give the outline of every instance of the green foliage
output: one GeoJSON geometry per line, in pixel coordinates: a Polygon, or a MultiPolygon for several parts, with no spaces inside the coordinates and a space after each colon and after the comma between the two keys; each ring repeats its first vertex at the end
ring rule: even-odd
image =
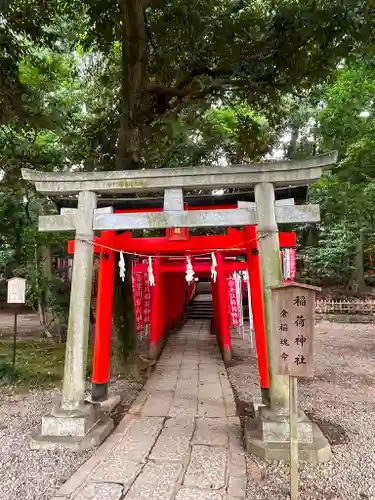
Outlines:
{"type": "Polygon", "coordinates": [[[330,148],[334,147],[339,150],[341,156],[347,156],[349,147],[358,150],[357,141],[364,146],[366,141],[373,135],[374,127],[374,118],[375,104],[374,100],[375,90],[375,68],[363,60],[356,63],[352,63],[339,70],[336,79],[323,96],[326,105],[319,116],[324,147],[330,148]],[[363,111],[369,115],[362,116],[363,111]]]}
{"type": "Polygon", "coordinates": [[[0,361],[0,383],[2,383],[9,384],[19,380],[21,378],[21,374],[20,370],[16,369],[13,370],[11,363],[4,361],[0,361]]]}

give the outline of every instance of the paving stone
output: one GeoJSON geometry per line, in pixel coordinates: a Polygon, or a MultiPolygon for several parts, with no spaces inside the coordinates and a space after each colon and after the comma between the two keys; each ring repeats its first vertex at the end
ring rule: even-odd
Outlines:
{"type": "Polygon", "coordinates": [[[237,415],[237,408],[235,403],[233,402],[235,401],[227,401],[225,398],[224,403],[225,401],[226,415],[228,417],[232,417],[237,415]]]}
{"type": "Polygon", "coordinates": [[[231,453],[230,455],[229,464],[229,468],[228,472],[230,476],[238,477],[240,476],[244,476],[246,473],[246,465],[245,458],[244,454],[237,454],[231,453]]]}
{"type": "Polygon", "coordinates": [[[236,477],[230,476],[229,479],[228,489],[227,490],[228,494],[232,496],[237,498],[241,498],[245,499],[246,491],[246,476],[242,476],[236,477]]]}
{"type": "Polygon", "coordinates": [[[186,380],[182,381],[180,380],[177,385],[176,387],[175,394],[178,396],[185,396],[194,395],[197,399],[198,395],[198,387],[197,380],[186,380]]]}
{"type": "Polygon", "coordinates": [[[197,408],[198,400],[196,396],[180,396],[176,394],[170,409],[169,413],[169,417],[173,418],[186,417],[190,416],[192,417],[196,416],[197,412],[197,408]]]}
{"type": "Polygon", "coordinates": [[[147,381],[143,389],[149,393],[152,393],[158,391],[170,392],[175,390],[176,385],[177,381],[178,374],[176,371],[175,375],[167,374],[166,373],[162,374],[157,374],[147,381]]]}
{"type": "Polygon", "coordinates": [[[193,445],[192,450],[191,457],[184,481],[184,486],[192,486],[217,490],[225,486],[227,452],[225,447],[215,446],[211,447],[209,446],[193,445]]]}
{"type": "MultiPolygon", "coordinates": [[[[145,390],[142,390],[139,394],[135,401],[133,403],[131,407],[128,411],[129,414],[135,414],[133,415],[139,414],[146,400],[147,400],[148,394],[145,390]]],[[[118,428],[116,428],[115,433],[117,429],[118,428]]]]}
{"type": "Polygon", "coordinates": [[[128,492],[125,496],[125,500],[140,500],[144,499],[161,500],[172,500],[175,495],[176,485],[182,473],[182,465],[173,463],[149,463],[144,468],[142,472],[138,477],[128,492]]]}
{"type": "Polygon", "coordinates": [[[145,437],[149,435],[150,439],[155,439],[158,435],[163,427],[165,418],[163,417],[151,417],[141,416],[134,419],[134,421],[127,431],[126,436],[129,440],[140,442],[144,441],[145,437]]]}
{"type": "Polygon", "coordinates": [[[121,483],[129,486],[141,469],[143,463],[150,452],[160,432],[163,427],[164,419],[156,417],[140,417],[135,419],[127,432],[112,451],[109,457],[98,465],[90,475],[90,480],[101,481],[109,481],[121,483]]]}
{"type": "Polygon", "coordinates": [[[150,416],[154,417],[161,416],[167,416],[174,396],[173,392],[160,392],[162,391],[149,394],[141,410],[141,414],[144,416],[150,416]]]}
{"type": "Polygon", "coordinates": [[[229,443],[229,436],[227,420],[226,418],[198,418],[196,422],[196,428],[193,439],[193,444],[209,445],[214,446],[223,446],[228,447],[229,443]]]}
{"type": "Polygon", "coordinates": [[[223,395],[220,382],[218,378],[217,383],[203,383],[203,385],[200,381],[198,386],[199,392],[199,398],[202,399],[223,399],[223,395]]]}
{"type": "Polygon", "coordinates": [[[90,481],[101,481],[105,482],[122,483],[127,489],[133,481],[144,465],[130,460],[126,453],[115,453],[107,460],[99,465],[90,476],[90,481]]]}
{"type": "Polygon", "coordinates": [[[244,449],[242,433],[241,428],[240,421],[238,417],[228,417],[229,433],[229,439],[230,449],[231,453],[242,455],[244,454],[244,449]]]}
{"type": "Polygon", "coordinates": [[[156,443],[152,451],[150,458],[154,460],[179,461],[184,460],[189,454],[190,441],[194,430],[194,419],[167,419],[167,425],[163,430],[156,443]]]}
{"type": "Polygon", "coordinates": [[[176,496],[175,500],[222,500],[222,495],[216,491],[212,491],[195,488],[181,488],[178,492],[176,496]]]}
{"type": "Polygon", "coordinates": [[[199,406],[198,413],[200,417],[211,417],[213,418],[226,417],[226,409],[225,404],[223,399],[199,399],[199,406]]]}
{"type": "Polygon", "coordinates": [[[120,484],[100,483],[93,483],[84,487],[73,500],[120,500],[123,492],[123,488],[120,484]]]}

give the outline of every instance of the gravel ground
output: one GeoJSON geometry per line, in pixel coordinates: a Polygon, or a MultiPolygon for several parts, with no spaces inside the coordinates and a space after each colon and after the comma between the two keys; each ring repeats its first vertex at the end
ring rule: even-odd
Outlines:
{"type": "MultiPolygon", "coordinates": [[[[53,404],[53,400],[60,395],[56,389],[52,391],[35,391],[21,395],[3,395],[0,400],[0,500],[48,500],[73,473],[93,454],[94,450],[81,453],[76,453],[44,451],[31,451],[28,444],[28,436],[34,428],[40,425],[42,416],[49,413],[53,404]]],[[[123,379],[118,379],[111,382],[111,393],[122,393],[124,397],[121,410],[125,412],[138,393],[140,386],[123,379]]]]}
{"type": "MultiPolygon", "coordinates": [[[[323,322],[317,325],[316,352],[316,377],[311,381],[303,381],[299,385],[300,408],[312,413],[327,437],[336,443],[332,446],[333,458],[331,462],[324,465],[302,464],[300,468],[300,500],[357,500],[375,499],[375,325],[337,324],[323,322]]],[[[247,456],[248,478],[247,500],[283,500],[289,498],[289,468],[281,463],[266,464],[252,456],[247,456]]],[[[231,381],[240,401],[249,402],[259,393],[256,359],[248,347],[248,342],[241,339],[234,339],[234,348],[239,357],[235,365],[228,369],[231,381]]]]}

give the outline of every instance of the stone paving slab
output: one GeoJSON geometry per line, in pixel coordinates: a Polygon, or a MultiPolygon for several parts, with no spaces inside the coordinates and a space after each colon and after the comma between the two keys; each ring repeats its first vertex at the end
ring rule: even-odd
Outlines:
{"type": "Polygon", "coordinates": [[[130,489],[127,495],[125,496],[126,500],[140,500],[144,499],[161,500],[171,500],[175,497],[177,485],[183,470],[182,464],[167,463],[148,463],[130,489]]]}
{"type": "Polygon", "coordinates": [[[156,391],[156,392],[149,394],[141,410],[141,414],[144,416],[158,417],[159,416],[167,416],[173,400],[174,394],[173,392],[156,391]]]}
{"type": "Polygon", "coordinates": [[[168,420],[166,425],[163,430],[154,447],[150,456],[151,460],[182,461],[189,456],[190,448],[190,443],[194,428],[194,418],[189,419],[183,418],[181,419],[172,419],[168,420]]]}
{"type": "Polygon", "coordinates": [[[211,489],[216,490],[223,488],[226,483],[226,475],[227,451],[225,447],[215,446],[211,446],[193,445],[192,449],[190,462],[186,474],[184,481],[184,485],[211,489]]]}
{"type": "Polygon", "coordinates": [[[193,444],[207,445],[212,446],[223,446],[228,447],[229,443],[229,434],[228,423],[226,418],[197,418],[196,421],[196,428],[193,439],[193,444]]]}
{"type": "Polygon", "coordinates": [[[222,500],[223,498],[221,494],[217,492],[211,491],[195,488],[183,488],[178,491],[175,500],[222,500]]]}
{"type": "Polygon", "coordinates": [[[245,500],[246,469],[240,422],[235,413],[234,398],[225,367],[216,344],[216,338],[209,334],[209,322],[199,321],[187,322],[178,334],[170,337],[162,356],[152,375],[126,415],[109,438],[98,450],[62,487],[55,497],[64,500],[245,500]]]}
{"type": "Polygon", "coordinates": [[[95,484],[91,484],[83,488],[83,490],[77,495],[76,500],[120,500],[123,492],[123,488],[120,484],[100,483],[95,484]]]}

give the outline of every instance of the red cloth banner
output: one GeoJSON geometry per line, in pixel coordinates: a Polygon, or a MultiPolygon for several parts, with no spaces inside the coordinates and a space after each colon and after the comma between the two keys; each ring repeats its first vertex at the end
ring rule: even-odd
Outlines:
{"type": "Polygon", "coordinates": [[[296,250],[295,248],[291,248],[290,251],[290,277],[291,281],[295,281],[296,275],[296,267],[297,269],[296,260],[297,256],[296,254],[296,250]]]}
{"type": "Polygon", "coordinates": [[[285,248],[281,253],[282,260],[283,274],[284,281],[294,281],[296,277],[296,248],[285,248]]]}
{"type": "Polygon", "coordinates": [[[148,272],[144,273],[144,299],[143,301],[144,325],[150,325],[151,311],[151,288],[148,281],[148,277],[147,273],[148,272]]]}
{"type": "Polygon", "coordinates": [[[142,332],[144,328],[144,310],[143,301],[144,303],[143,284],[144,279],[143,274],[145,273],[135,272],[133,267],[132,279],[133,287],[133,295],[135,310],[136,328],[137,332],[142,332]]]}
{"type": "Polygon", "coordinates": [[[135,307],[136,327],[137,332],[143,332],[146,325],[150,325],[151,317],[151,291],[148,279],[148,275],[147,271],[137,270],[136,267],[139,263],[144,263],[147,261],[141,262],[137,259],[133,261],[132,277],[134,306],[135,307]]]}
{"type": "Polygon", "coordinates": [[[236,287],[236,281],[232,278],[228,280],[229,309],[231,316],[231,323],[233,327],[237,327],[240,326],[240,314],[238,301],[236,287]]]}

